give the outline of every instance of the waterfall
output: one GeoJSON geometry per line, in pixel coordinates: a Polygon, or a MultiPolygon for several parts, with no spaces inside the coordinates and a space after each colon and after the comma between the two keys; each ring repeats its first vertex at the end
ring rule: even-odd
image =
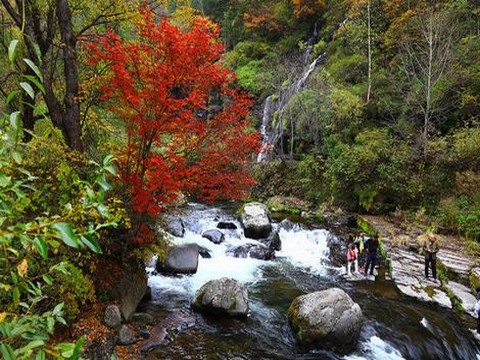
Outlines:
{"type": "MultiPolygon", "coordinates": [[[[313,51],[314,46],[318,39],[318,20],[314,26],[313,31],[307,42],[307,47],[302,58],[304,64],[304,68],[301,74],[291,85],[286,88],[281,90],[277,96],[278,101],[274,104],[272,100],[272,95],[266,98],[264,105],[263,112],[261,129],[262,141],[262,146],[257,158],[258,163],[265,160],[281,138],[283,134],[284,113],[287,105],[292,97],[299,93],[305,86],[310,77],[320,65],[324,63],[327,57],[327,51],[323,52],[318,56],[309,64],[307,64],[310,57],[313,51]],[[272,126],[273,120],[276,111],[278,115],[278,121],[274,129],[272,126]]],[[[333,37],[334,33],[348,21],[348,16],[337,25],[328,38],[329,42],[333,37]]]]}

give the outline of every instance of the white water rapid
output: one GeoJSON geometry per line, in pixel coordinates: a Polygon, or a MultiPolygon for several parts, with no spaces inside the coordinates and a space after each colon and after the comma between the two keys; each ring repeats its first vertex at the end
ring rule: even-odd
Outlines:
{"type": "MultiPolygon", "coordinates": [[[[234,219],[227,220],[237,225],[237,230],[223,230],[226,240],[220,244],[215,244],[200,235],[205,231],[216,228],[218,221],[218,214],[214,211],[205,210],[200,218],[194,224],[194,229],[187,229],[183,238],[173,238],[176,245],[195,243],[208,250],[212,258],[205,258],[199,257],[199,261],[197,273],[193,275],[174,277],[159,275],[152,275],[149,279],[149,286],[157,290],[161,289],[167,292],[183,293],[188,296],[192,296],[203,284],[210,280],[225,277],[232,278],[242,283],[252,283],[262,278],[262,267],[266,265],[272,266],[286,262],[305,271],[319,275],[325,274],[326,266],[328,262],[329,249],[327,245],[327,238],[329,234],[326,230],[303,230],[298,226],[291,230],[280,229],[279,233],[282,244],[282,250],[276,252],[276,262],[245,258],[236,258],[227,254],[229,250],[240,245],[253,244],[260,244],[255,240],[245,238],[239,222],[234,219]]],[[[149,272],[154,271],[150,267],[149,272]]]]}

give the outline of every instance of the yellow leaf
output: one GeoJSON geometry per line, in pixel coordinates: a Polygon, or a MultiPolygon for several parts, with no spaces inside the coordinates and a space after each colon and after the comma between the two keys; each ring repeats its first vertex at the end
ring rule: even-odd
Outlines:
{"type": "Polygon", "coordinates": [[[1,312],[0,315],[0,323],[2,323],[5,319],[7,314],[5,312],[1,312]]]}
{"type": "Polygon", "coordinates": [[[26,260],[27,259],[23,259],[19,265],[17,267],[17,271],[19,275],[23,278],[27,273],[28,268],[28,264],[26,260]]]}

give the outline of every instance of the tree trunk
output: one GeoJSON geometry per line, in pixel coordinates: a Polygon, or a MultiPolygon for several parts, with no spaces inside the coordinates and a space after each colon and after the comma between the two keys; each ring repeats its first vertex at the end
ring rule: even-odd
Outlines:
{"type": "Polygon", "coordinates": [[[81,138],[81,128],[80,121],[81,117],[79,100],[79,82],[77,66],[76,51],[76,41],[71,22],[71,15],[67,0],[57,0],[57,7],[56,11],[61,37],[63,42],[62,47],[64,71],[66,89],[64,102],[63,121],[63,125],[62,130],[67,142],[72,149],[82,151],[83,149],[81,138]]]}
{"type": "Polygon", "coordinates": [[[371,94],[371,77],[372,67],[371,46],[371,5],[370,0],[368,0],[367,3],[367,15],[368,37],[367,42],[368,40],[368,80],[367,95],[366,102],[369,103],[371,94]]]}

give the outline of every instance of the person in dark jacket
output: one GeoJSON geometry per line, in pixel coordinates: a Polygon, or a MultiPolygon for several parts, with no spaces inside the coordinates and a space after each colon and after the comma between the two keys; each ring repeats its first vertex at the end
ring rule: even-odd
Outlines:
{"type": "Polygon", "coordinates": [[[378,235],[374,234],[371,238],[366,241],[365,245],[365,249],[367,252],[367,259],[364,273],[367,275],[369,267],[371,266],[369,274],[373,276],[373,271],[375,267],[376,262],[377,252],[379,244],[378,239],[378,235]]]}
{"type": "Polygon", "coordinates": [[[429,265],[431,265],[433,279],[436,283],[437,280],[436,267],[437,252],[438,254],[439,248],[435,237],[433,233],[428,233],[428,241],[425,242],[423,246],[423,250],[425,257],[425,278],[429,280],[429,265]]]}

